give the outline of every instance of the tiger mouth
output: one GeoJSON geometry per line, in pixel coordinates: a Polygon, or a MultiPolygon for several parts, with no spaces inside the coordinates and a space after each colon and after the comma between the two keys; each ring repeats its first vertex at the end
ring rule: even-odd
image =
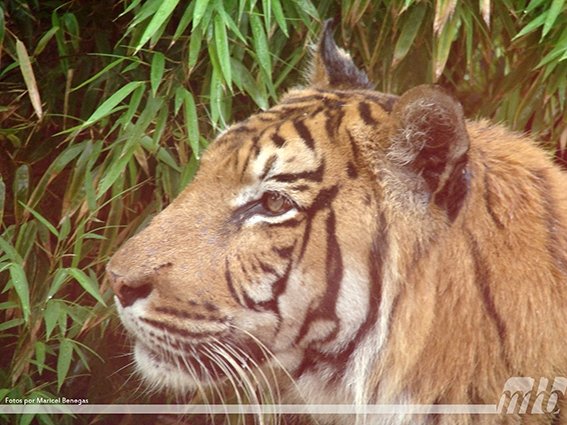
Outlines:
{"type": "Polygon", "coordinates": [[[168,374],[179,373],[189,377],[193,381],[200,383],[208,383],[222,381],[226,378],[248,374],[262,366],[268,360],[266,349],[253,341],[237,344],[231,341],[220,341],[202,342],[194,344],[184,344],[181,351],[169,349],[165,347],[152,348],[137,339],[136,346],[136,360],[143,374],[152,375],[157,372],[148,368],[153,368],[164,372],[163,380],[168,380],[168,374]],[[141,358],[147,358],[144,362],[141,358]]]}

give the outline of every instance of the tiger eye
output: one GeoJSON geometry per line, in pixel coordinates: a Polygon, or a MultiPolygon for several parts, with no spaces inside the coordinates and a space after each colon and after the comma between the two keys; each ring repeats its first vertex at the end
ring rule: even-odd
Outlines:
{"type": "Polygon", "coordinates": [[[285,197],[280,194],[276,193],[269,193],[265,196],[263,204],[265,209],[269,211],[273,214],[276,214],[285,212],[291,208],[291,204],[285,197]]]}

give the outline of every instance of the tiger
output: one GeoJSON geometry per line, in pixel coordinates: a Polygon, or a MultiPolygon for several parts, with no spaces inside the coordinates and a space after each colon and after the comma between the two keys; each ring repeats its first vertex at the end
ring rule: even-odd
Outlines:
{"type": "Polygon", "coordinates": [[[125,243],[111,258],[106,269],[121,320],[133,340],[136,369],[149,387],[168,390],[180,395],[232,386],[240,403],[321,406],[354,406],[362,411],[297,413],[286,423],[355,424],[567,424],[565,389],[550,388],[552,382],[567,383],[567,176],[531,138],[482,119],[466,120],[461,104],[446,90],[435,85],[420,85],[398,96],[376,92],[367,75],[333,39],[333,22],[327,22],[315,47],[305,85],[289,90],[276,105],[227,128],[206,149],[194,180],[148,226],[125,243]],[[541,382],[531,399],[510,392],[502,399],[508,381],[521,377],[541,382]],[[471,412],[436,414],[435,406],[496,406],[503,400],[509,404],[484,415],[471,412]],[[364,406],[399,406],[401,411],[373,415],[364,406]],[[430,406],[431,410],[409,413],[402,406],[430,406]]]}

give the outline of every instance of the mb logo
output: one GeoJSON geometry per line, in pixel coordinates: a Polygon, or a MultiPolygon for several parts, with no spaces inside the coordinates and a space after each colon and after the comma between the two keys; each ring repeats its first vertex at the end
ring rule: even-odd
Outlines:
{"type": "Polygon", "coordinates": [[[536,383],[535,379],[527,377],[514,377],[509,379],[505,384],[502,395],[497,407],[497,411],[500,415],[504,413],[511,414],[524,414],[528,413],[533,414],[558,413],[558,401],[567,392],[567,378],[563,377],[558,377],[554,379],[551,388],[549,388],[549,379],[541,377],[536,388],[536,383]]]}

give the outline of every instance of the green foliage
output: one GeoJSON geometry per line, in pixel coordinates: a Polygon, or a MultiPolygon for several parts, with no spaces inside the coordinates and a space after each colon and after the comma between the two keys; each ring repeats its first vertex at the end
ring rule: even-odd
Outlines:
{"type": "MultiPolygon", "coordinates": [[[[61,394],[106,403],[128,400],[130,387],[123,387],[128,371],[111,375],[110,371],[122,368],[128,360],[117,361],[119,346],[111,340],[120,336],[112,310],[112,295],[103,273],[108,257],[192,180],[201,154],[215,135],[227,126],[273,104],[283,91],[302,82],[300,74],[323,19],[341,15],[336,37],[383,92],[401,93],[416,84],[437,82],[456,92],[468,114],[505,122],[515,130],[537,133],[553,149],[567,145],[567,86],[567,6],[563,0],[378,0],[313,1],[309,0],[190,0],[65,1],[7,0],[0,5],[0,339],[0,394],[15,397],[55,397],[61,394]]],[[[7,418],[18,423],[57,423],[96,422],[101,418],[38,415],[7,418]]]]}

